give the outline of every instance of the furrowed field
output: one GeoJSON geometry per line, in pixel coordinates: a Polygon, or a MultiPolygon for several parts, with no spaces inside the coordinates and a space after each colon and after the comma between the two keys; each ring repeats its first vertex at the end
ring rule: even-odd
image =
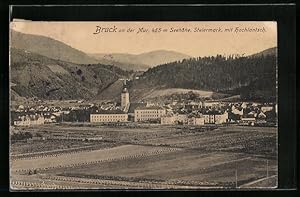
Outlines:
{"type": "Polygon", "coordinates": [[[116,189],[128,188],[132,189],[167,188],[189,189],[222,188],[238,188],[265,187],[272,188],[277,186],[277,127],[254,127],[230,125],[226,126],[208,126],[198,127],[147,125],[107,126],[84,124],[61,124],[26,128],[15,128],[14,131],[23,130],[44,138],[31,140],[11,142],[11,189],[18,189],[116,189]]]}

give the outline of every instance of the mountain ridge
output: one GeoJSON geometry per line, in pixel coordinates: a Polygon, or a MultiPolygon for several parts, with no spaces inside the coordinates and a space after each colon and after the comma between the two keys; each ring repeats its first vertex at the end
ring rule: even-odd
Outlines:
{"type": "Polygon", "coordinates": [[[266,49],[257,53],[255,53],[249,56],[252,57],[256,57],[264,55],[264,56],[269,55],[275,55],[277,58],[277,52],[278,48],[276,47],[273,47],[266,49]]]}
{"type": "Polygon", "coordinates": [[[121,78],[129,78],[133,79],[128,84],[132,97],[138,100],[142,99],[147,92],[153,95],[159,95],[157,91],[175,88],[191,89],[216,92],[233,95],[242,94],[252,98],[259,97],[265,97],[274,98],[276,95],[276,69],[277,47],[273,47],[245,57],[224,57],[220,55],[205,57],[198,57],[194,58],[174,51],[166,50],[161,50],[146,52],[139,54],[111,54],[113,59],[94,58],[85,53],[54,39],[43,36],[39,36],[11,31],[11,82],[15,84],[12,88],[14,96],[27,97],[32,97],[34,96],[45,99],[75,99],[79,98],[90,99],[109,99],[118,95],[123,87],[119,80],[121,78]],[[124,59],[122,64],[116,60],[117,56],[124,59]],[[130,71],[133,68],[139,71],[137,75],[130,71]],[[138,76],[136,80],[133,76],[138,76]],[[127,57],[127,63],[124,62],[127,57]],[[269,90],[265,87],[270,87],[269,90]],[[105,63],[98,63],[101,61],[105,63]]]}
{"type": "Polygon", "coordinates": [[[267,48],[268,55],[265,51],[260,52],[253,56],[239,57],[224,57],[220,55],[207,57],[202,57],[186,59],[179,61],[161,65],[149,69],[140,76],[139,80],[132,81],[129,85],[129,90],[133,93],[132,96],[135,99],[140,99],[149,92],[163,89],[178,88],[188,88],[197,90],[210,91],[232,95],[236,95],[241,94],[242,99],[274,100],[276,97],[276,54],[268,52],[270,51],[275,51],[274,49],[268,50],[267,48]]]}
{"type": "Polygon", "coordinates": [[[14,84],[11,88],[15,96],[26,97],[36,97],[41,99],[52,100],[85,99],[90,100],[92,99],[113,83],[121,78],[127,78],[131,73],[114,66],[97,64],[76,64],[53,59],[37,54],[19,49],[11,48],[11,61],[10,65],[11,71],[11,83],[14,84]]]}
{"type": "Polygon", "coordinates": [[[21,49],[42,55],[49,58],[54,59],[75,63],[81,64],[86,63],[86,64],[93,63],[99,63],[99,61],[89,56],[83,52],[68,45],[62,42],[46,36],[35,35],[31,34],[26,34],[12,30],[11,33],[11,48],[21,49]]]}
{"type": "Polygon", "coordinates": [[[144,52],[139,54],[119,53],[112,53],[108,54],[104,53],[100,53],[88,54],[92,57],[96,58],[113,60],[130,64],[140,65],[144,70],[158,65],[175,61],[179,61],[179,60],[191,58],[192,57],[179,52],[168,50],[156,50],[154,51],[144,52]]]}
{"type": "Polygon", "coordinates": [[[78,64],[97,64],[97,63],[116,66],[123,69],[130,70],[134,70],[135,68],[139,68],[139,65],[134,65],[106,59],[96,58],[90,56],[86,53],[71,46],[61,41],[45,36],[31,34],[27,34],[12,30],[10,33],[10,47],[23,50],[32,52],[50,58],[73,63],[78,64]]]}

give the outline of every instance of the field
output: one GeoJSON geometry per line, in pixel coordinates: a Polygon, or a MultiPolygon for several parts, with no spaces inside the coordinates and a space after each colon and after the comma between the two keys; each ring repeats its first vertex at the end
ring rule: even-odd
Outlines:
{"type": "Polygon", "coordinates": [[[107,126],[84,124],[62,124],[60,125],[46,125],[24,129],[34,135],[39,134],[46,138],[25,142],[15,142],[11,144],[11,188],[16,190],[29,189],[119,189],[127,188],[132,189],[195,189],[218,188],[273,188],[277,186],[277,127],[253,127],[229,125],[225,126],[208,126],[198,127],[147,125],[132,125],[111,127],[107,126]]]}

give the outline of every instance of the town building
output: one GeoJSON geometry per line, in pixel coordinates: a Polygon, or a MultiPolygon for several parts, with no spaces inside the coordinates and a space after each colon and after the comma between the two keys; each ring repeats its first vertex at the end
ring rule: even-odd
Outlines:
{"type": "Polygon", "coordinates": [[[203,115],[205,124],[219,124],[226,123],[228,120],[228,114],[227,112],[223,112],[223,113],[219,111],[210,111],[203,113],[203,115]]]}
{"type": "Polygon", "coordinates": [[[91,114],[90,115],[90,121],[91,123],[95,123],[99,122],[100,123],[117,122],[127,122],[128,120],[128,114],[121,110],[101,110],[95,113],[91,114]]]}
{"type": "Polygon", "coordinates": [[[15,119],[13,120],[13,124],[16,126],[28,126],[37,125],[41,125],[45,123],[45,120],[42,114],[28,114],[24,115],[20,115],[15,119]]]}
{"type": "Polygon", "coordinates": [[[176,116],[176,120],[178,124],[187,124],[188,122],[188,118],[187,114],[177,114],[176,116]]]}
{"type": "Polygon", "coordinates": [[[190,101],[187,105],[186,103],[184,107],[189,110],[197,110],[202,108],[203,106],[203,102],[199,101],[200,102],[190,101]]]}
{"type": "Polygon", "coordinates": [[[246,109],[247,108],[247,104],[248,103],[244,102],[241,104],[241,108],[246,109]]]}
{"type": "Polygon", "coordinates": [[[218,102],[220,101],[204,101],[202,105],[203,107],[210,108],[217,108],[222,106],[225,104],[218,102]]]}
{"type": "Polygon", "coordinates": [[[253,117],[242,117],[241,120],[240,124],[241,123],[243,125],[254,125],[254,124],[256,121],[257,120],[253,117]]]}
{"type": "Polygon", "coordinates": [[[204,125],[205,123],[205,118],[202,116],[193,116],[192,118],[191,116],[188,120],[188,124],[191,125],[204,125]]]}
{"type": "Polygon", "coordinates": [[[166,114],[166,110],[164,108],[156,106],[153,106],[149,107],[139,107],[134,110],[134,120],[135,122],[139,122],[155,120],[160,120],[162,116],[164,116],[166,114]]]}
{"type": "Polygon", "coordinates": [[[167,114],[161,117],[161,124],[164,125],[184,124],[193,125],[204,125],[205,121],[204,122],[204,117],[201,115],[191,115],[189,116],[185,114],[174,114],[176,115],[171,114],[167,114]]]}
{"type": "Polygon", "coordinates": [[[164,125],[171,125],[176,124],[177,118],[176,116],[169,114],[167,115],[165,115],[161,117],[161,124],[164,125]]]}
{"type": "Polygon", "coordinates": [[[266,115],[261,111],[257,116],[258,119],[266,119],[266,115]]]}
{"type": "Polygon", "coordinates": [[[272,111],[273,110],[273,106],[262,106],[261,109],[261,111],[265,113],[265,112],[272,111]]]}
{"type": "Polygon", "coordinates": [[[54,115],[49,113],[45,113],[47,114],[44,114],[45,124],[48,123],[56,123],[57,121],[57,116],[54,115]]]}
{"type": "Polygon", "coordinates": [[[147,103],[130,103],[129,106],[128,114],[129,116],[134,118],[134,110],[140,107],[146,107],[147,105],[147,103]]]}
{"type": "Polygon", "coordinates": [[[233,105],[232,110],[232,112],[233,114],[242,116],[244,113],[244,109],[243,108],[241,109],[235,108],[233,105]]]}

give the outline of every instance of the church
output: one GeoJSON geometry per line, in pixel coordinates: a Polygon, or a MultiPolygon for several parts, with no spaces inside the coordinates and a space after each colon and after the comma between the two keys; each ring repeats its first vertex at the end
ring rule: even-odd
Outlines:
{"type": "Polygon", "coordinates": [[[133,121],[138,122],[151,121],[155,120],[160,121],[161,116],[165,115],[166,114],[166,110],[160,107],[147,106],[147,104],[145,103],[130,103],[130,97],[128,89],[124,87],[121,93],[121,110],[102,110],[92,114],[90,114],[90,122],[100,122],[104,123],[111,122],[124,122],[133,121]]]}

